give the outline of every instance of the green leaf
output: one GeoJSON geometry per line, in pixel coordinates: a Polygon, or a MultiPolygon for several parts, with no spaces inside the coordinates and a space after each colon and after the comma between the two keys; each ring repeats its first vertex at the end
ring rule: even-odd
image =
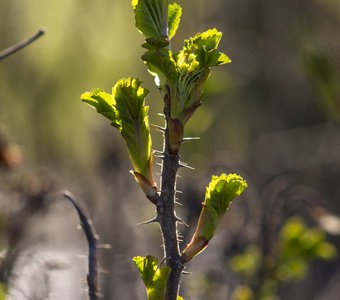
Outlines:
{"type": "Polygon", "coordinates": [[[116,107],[119,113],[121,124],[121,133],[127,144],[131,161],[136,171],[149,179],[148,169],[150,167],[148,166],[151,155],[151,140],[148,116],[147,117],[148,108],[145,104],[145,98],[148,92],[148,91],[140,86],[141,83],[138,79],[130,78],[119,80],[113,88],[112,95],[116,102],[116,107]]]}
{"type": "Polygon", "coordinates": [[[113,126],[117,127],[119,129],[121,126],[119,118],[117,109],[115,107],[115,101],[111,95],[107,93],[100,89],[96,89],[91,92],[86,92],[81,95],[81,100],[96,109],[98,113],[100,113],[111,121],[113,126]]]}
{"type": "Polygon", "coordinates": [[[119,80],[114,86],[111,95],[97,88],[91,92],[87,92],[81,95],[82,101],[97,109],[97,111],[106,117],[111,121],[113,126],[117,128],[120,132],[125,141],[128,148],[129,156],[135,170],[134,174],[136,179],[146,194],[150,196],[155,193],[155,185],[152,174],[152,147],[148,116],[148,106],[145,105],[145,98],[148,93],[147,90],[141,87],[141,82],[137,79],[131,77],[119,80]]]}
{"type": "Polygon", "coordinates": [[[167,35],[165,31],[167,27],[168,1],[166,0],[132,0],[132,3],[135,14],[135,20],[136,28],[147,38],[156,38],[167,35]]]}
{"type": "Polygon", "coordinates": [[[178,72],[176,68],[176,63],[173,58],[170,50],[164,48],[162,49],[150,50],[145,53],[142,57],[148,67],[150,73],[154,76],[158,77],[160,87],[164,88],[165,85],[169,83],[175,84],[178,77],[178,72]]]}
{"type": "Polygon", "coordinates": [[[170,268],[166,266],[158,267],[158,259],[152,256],[142,257],[138,256],[133,258],[135,264],[145,285],[147,293],[148,300],[157,300],[164,299],[165,288],[170,271],[170,268]]]}
{"type": "Polygon", "coordinates": [[[197,226],[194,234],[190,242],[183,251],[183,261],[186,262],[202,251],[203,251],[214,234],[218,224],[233,200],[237,197],[241,195],[243,191],[247,188],[247,183],[241,176],[234,174],[224,174],[224,173],[219,176],[212,176],[212,179],[206,190],[205,198],[197,226]]]}
{"type": "Polygon", "coordinates": [[[247,188],[247,184],[245,180],[240,176],[235,174],[222,174],[219,176],[213,176],[211,181],[209,185],[206,189],[205,202],[204,200],[203,206],[206,210],[206,213],[208,217],[209,222],[205,222],[204,226],[201,232],[202,236],[208,240],[211,239],[218,224],[233,200],[237,197],[241,195],[243,191],[247,188]]]}
{"type": "Polygon", "coordinates": [[[216,50],[222,37],[222,33],[214,29],[210,29],[202,33],[197,34],[192,38],[185,40],[184,45],[182,50],[172,56],[176,62],[179,75],[175,85],[171,87],[172,93],[172,99],[171,116],[173,119],[177,119],[184,125],[190,119],[195,109],[199,106],[205,84],[210,74],[211,67],[217,66],[231,62],[228,56],[216,50]]]}
{"type": "Polygon", "coordinates": [[[178,28],[180,21],[181,16],[182,14],[182,10],[181,6],[176,3],[173,3],[169,5],[168,10],[168,36],[170,40],[175,34],[178,28]]]}

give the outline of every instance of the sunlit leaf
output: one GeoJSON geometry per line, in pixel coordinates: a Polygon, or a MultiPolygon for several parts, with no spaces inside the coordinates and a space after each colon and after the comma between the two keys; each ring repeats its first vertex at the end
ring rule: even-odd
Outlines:
{"type": "Polygon", "coordinates": [[[147,293],[148,300],[157,300],[164,299],[165,288],[170,271],[170,268],[166,266],[158,267],[158,259],[152,256],[142,257],[138,256],[133,258],[135,264],[145,285],[147,293]]]}
{"type": "Polygon", "coordinates": [[[228,56],[216,50],[222,37],[222,33],[214,29],[210,29],[202,33],[197,34],[192,38],[185,40],[184,45],[182,50],[174,54],[173,56],[177,66],[179,75],[175,85],[172,89],[172,97],[174,100],[172,101],[171,116],[173,119],[177,119],[184,125],[191,117],[196,108],[200,105],[201,98],[205,84],[210,74],[211,67],[213,67],[231,62],[228,56]]]}
{"type": "Polygon", "coordinates": [[[87,92],[81,95],[81,100],[96,108],[98,112],[105,116],[111,121],[113,126],[119,130],[127,145],[130,158],[134,168],[134,174],[136,179],[139,183],[146,194],[151,195],[155,193],[155,185],[152,174],[152,158],[151,139],[148,116],[148,106],[145,105],[145,98],[148,93],[147,90],[141,87],[141,82],[137,79],[131,77],[119,80],[114,86],[111,95],[97,88],[91,92],[87,92]]]}
{"type": "Polygon", "coordinates": [[[81,95],[81,100],[86,103],[93,107],[97,110],[97,112],[101,114],[107,118],[111,121],[113,126],[117,127],[118,129],[121,127],[121,123],[118,116],[118,112],[116,108],[115,107],[115,101],[112,97],[112,95],[105,92],[100,89],[96,89],[91,92],[86,92],[81,95]]]}
{"type": "Polygon", "coordinates": [[[181,16],[182,14],[182,10],[181,6],[176,3],[173,3],[169,5],[168,10],[168,36],[170,40],[174,35],[175,35],[179,25],[181,16]]]}
{"type": "Polygon", "coordinates": [[[247,183],[241,176],[234,174],[222,174],[219,176],[213,176],[211,181],[206,190],[205,198],[197,226],[191,241],[186,247],[183,252],[184,261],[188,261],[204,249],[214,234],[218,224],[233,200],[237,197],[241,195],[243,191],[247,188],[247,183]]]}
{"type": "Polygon", "coordinates": [[[160,86],[163,87],[168,83],[174,84],[178,77],[178,73],[176,67],[176,62],[173,60],[171,51],[165,48],[162,49],[150,50],[145,53],[142,58],[146,63],[151,74],[158,77],[160,82],[160,86]]]}
{"type": "Polygon", "coordinates": [[[166,36],[167,33],[163,30],[167,28],[167,23],[168,15],[167,17],[168,5],[168,0],[133,0],[132,3],[135,15],[136,28],[147,38],[157,38],[161,36],[166,36]]]}

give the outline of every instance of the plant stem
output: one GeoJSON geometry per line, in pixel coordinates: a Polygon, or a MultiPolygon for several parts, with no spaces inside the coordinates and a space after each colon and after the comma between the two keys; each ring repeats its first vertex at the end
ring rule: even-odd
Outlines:
{"type": "Polygon", "coordinates": [[[76,210],[78,214],[81,224],[83,230],[87,239],[89,252],[88,257],[88,269],[87,282],[89,289],[88,293],[90,300],[96,300],[99,298],[98,295],[99,293],[97,263],[97,235],[90,219],[86,215],[83,210],[80,206],[76,201],[74,197],[70,192],[66,191],[63,196],[68,199],[72,204],[76,210]]]}
{"type": "Polygon", "coordinates": [[[44,34],[45,34],[45,30],[44,29],[40,29],[31,36],[27,38],[15,45],[4,50],[0,52],[0,61],[5,58],[28,46],[29,45],[34,42],[44,34]]]}
{"type": "Polygon", "coordinates": [[[179,165],[179,155],[171,153],[169,145],[169,128],[168,128],[170,120],[170,94],[169,90],[164,99],[165,101],[164,111],[166,119],[166,123],[164,147],[164,157],[162,173],[161,193],[157,203],[157,218],[159,221],[162,233],[165,250],[165,257],[166,263],[171,269],[166,288],[165,295],[165,300],[176,300],[178,295],[181,274],[184,267],[183,265],[179,248],[179,243],[177,229],[177,219],[175,215],[175,196],[176,176],[179,165]]]}

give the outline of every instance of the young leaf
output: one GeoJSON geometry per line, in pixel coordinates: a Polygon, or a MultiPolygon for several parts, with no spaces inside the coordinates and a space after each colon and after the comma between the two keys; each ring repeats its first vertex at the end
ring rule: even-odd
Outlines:
{"type": "Polygon", "coordinates": [[[158,267],[158,259],[152,256],[142,257],[138,256],[133,258],[135,264],[145,285],[147,293],[148,300],[157,300],[164,299],[165,289],[168,277],[171,269],[167,266],[158,267]]]}
{"type": "Polygon", "coordinates": [[[142,57],[147,65],[150,73],[154,76],[158,77],[159,81],[159,86],[164,89],[165,85],[170,83],[174,85],[178,77],[178,71],[176,67],[176,63],[173,58],[170,50],[165,48],[161,49],[148,50],[142,57]]]}
{"type": "Polygon", "coordinates": [[[168,0],[132,0],[132,3],[135,14],[135,18],[136,28],[147,38],[158,38],[161,36],[167,36],[167,32],[165,31],[167,28],[167,22],[168,0]]]}
{"type": "Polygon", "coordinates": [[[247,184],[245,180],[243,180],[241,176],[234,174],[222,174],[219,176],[213,176],[209,185],[206,189],[205,198],[199,219],[195,232],[190,243],[186,247],[183,252],[183,261],[186,262],[192,259],[192,257],[203,251],[214,234],[218,224],[222,218],[232,201],[237,197],[241,195],[243,191],[247,188],[247,184]]]}
{"type": "Polygon", "coordinates": [[[173,4],[169,4],[168,11],[168,36],[170,40],[175,34],[179,25],[181,16],[182,14],[182,10],[181,6],[176,3],[171,3],[173,4]]]}
{"type": "Polygon", "coordinates": [[[106,117],[111,121],[113,126],[119,130],[127,145],[130,159],[133,165],[135,178],[147,196],[155,196],[156,189],[152,174],[152,160],[153,156],[151,146],[151,139],[148,116],[147,117],[148,108],[145,104],[145,98],[148,93],[147,90],[141,87],[141,82],[137,79],[129,78],[119,80],[114,86],[111,95],[106,93],[99,89],[93,90],[95,91],[83,93],[80,99],[98,110],[97,111],[106,117]]]}
{"type": "Polygon", "coordinates": [[[113,123],[111,124],[119,129],[120,129],[121,126],[119,118],[117,109],[115,107],[115,101],[111,95],[107,93],[100,89],[96,89],[91,92],[86,92],[81,95],[81,100],[86,103],[93,107],[97,110],[97,112],[101,114],[107,118],[113,123]]]}
{"type": "Polygon", "coordinates": [[[210,74],[211,67],[231,62],[227,55],[217,51],[217,48],[222,37],[222,33],[217,31],[217,29],[211,29],[196,35],[188,40],[185,40],[183,49],[174,55],[180,74],[179,79],[174,90],[175,94],[174,97],[176,101],[172,101],[172,109],[171,113],[172,117],[180,120],[183,125],[186,123],[191,116],[186,110],[192,111],[192,108],[197,107],[200,102],[201,96],[203,92],[204,86],[210,74]]]}

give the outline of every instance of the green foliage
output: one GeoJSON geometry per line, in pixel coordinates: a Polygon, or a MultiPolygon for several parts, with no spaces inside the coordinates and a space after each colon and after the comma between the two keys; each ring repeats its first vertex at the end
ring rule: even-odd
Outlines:
{"type": "Polygon", "coordinates": [[[281,281],[295,280],[302,279],[307,274],[308,268],[308,260],[315,259],[330,260],[335,258],[336,254],[336,250],[334,246],[327,241],[324,232],[317,228],[307,228],[302,219],[296,217],[288,220],[281,230],[279,235],[278,248],[278,265],[276,275],[281,281]]]}
{"type": "Polygon", "coordinates": [[[81,95],[81,100],[86,103],[95,108],[97,112],[103,115],[111,121],[111,124],[119,130],[127,145],[131,162],[132,162],[135,172],[136,179],[141,185],[146,194],[153,194],[155,186],[152,175],[152,158],[151,139],[148,116],[148,106],[145,105],[145,98],[148,93],[147,90],[141,87],[141,82],[137,79],[131,77],[119,80],[114,86],[111,95],[97,88],[91,92],[87,92],[81,95]]]}
{"type": "Polygon", "coordinates": [[[201,214],[199,223],[201,224],[201,228],[200,233],[206,240],[210,240],[213,236],[217,226],[220,221],[231,203],[235,198],[241,195],[243,191],[247,188],[247,184],[245,180],[240,176],[235,174],[222,174],[219,176],[213,176],[211,181],[209,185],[206,189],[205,199],[203,205],[202,213],[201,214]]]}
{"type": "Polygon", "coordinates": [[[169,39],[170,39],[175,35],[179,25],[181,16],[182,14],[182,10],[181,6],[176,3],[171,3],[173,4],[169,4],[168,11],[168,35],[169,39]]]}
{"type": "Polygon", "coordinates": [[[133,0],[132,3],[135,15],[136,28],[147,38],[158,38],[165,35],[164,30],[164,23],[167,28],[168,13],[167,15],[168,5],[168,0],[133,0]]]}
{"type": "Polygon", "coordinates": [[[250,245],[243,254],[237,255],[232,258],[230,262],[230,265],[233,270],[243,276],[247,277],[254,276],[258,271],[260,266],[261,260],[261,255],[260,250],[257,246],[253,245],[250,245]]]}
{"type": "Polygon", "coordinates": [[[222,33],[217,31],[217,29],[210,29],[189,39],[184,41],[184,45],[182,50],[174,54],[174,59],[176,62],[178,73],[178,80],[174,86],[170,86],[174,100],[172,102],[171,117],[180,121],[183,126],[191,116],[194,110],[199,106],[204,86],[210,74],[210,67],[217,66],[231,62],[231,60],[224,54],[217,51],[217,48],[222,37],[222,33]]]}
{"type": "Polygon", "coordinates": [[[165,288],[168,277],[170,272],[170,268],[166,266],[158,267],[158,259],[152,256],[142,257],[138,256],[133,258],[135,264],[145,285],[147,293],[148,300],[157,300],[164,299],[165,288]]]}
{"type": "Polygon", "coordinates": [[[217,226],[233,200],[237,197],[241,195],[243,191],[247,188],[247,183],[241,176],[234,174],[224,174],[224,173],[219,176],[213,176],[211,181],[206,190],[205,198],[195,233],[190,243],[186,247],[183,252],[184,260],[189,261],[194,256],[201,252],[207,245],[209,241],[214,235],[217,226]]]}
{"type": "MultiPolygon", "coordinates": [[[[246,282],[257,281],[257,277],[260,272],[265,273],[265,277],[259,292],[258,300],[272,300],[279,299],[275,296],[278,288],[281,283],[300,280],[306,276],[308,271],[308,264],[310,260],[333,260],[336,256],[336,248],[330,243],[326,241],[326,237],[323,231],[318,228],[308,228],[302,219],[298,217],[294,217],[287,220],[279,232],[274,251],[276,257],[261,257],[260,248],[254,245],[249,246],[244,253],[233,257],[230,262],[230,265],[233,270],[244,277],[246,282]]],[[[242,298],[250,288],[246,286],[241,286],[235,290],[233,300],[249,299],[247,297],[242,298]]]]}
{"type": "MultiPolygon", "coordinates": [[[[184,126],[201,103],[201,98],[205,84],[210,74],[211,67],[229,63],[230,59],[225,54],[216,51],[223,34],[215,29],[210,29],[184,41],[183,49],[173,54],[170,48],[170,39],[174,37],[179,25],[182,13],[182,7],[176,3],[169,4],[167,0],[131,0],[134,11],[136,28],[145,36],[145,43],[141,46],[147,50],[142,57],[149,71],[155,78],[156,83],[164,99],[164,113],[166,117],[166,126],[164,154],[170,155],[172,166],[163,165],[162,175],[174,176],[168,180],[173,185],[168,187],[166,197],[162,191],[158,192],[155,186],[152,175],[152,156],[150,131],[147,113],[148,109],[145,105],[145,97],[148,92],[140,86],[142,82],[133,78],[123,79],[117,82],[110,95],[98,89],[83,94],[80,98],[110,120],[112,125],[118,129],[125,140],[127,145],[131,161],[135,169],[134,174],[136,179],[149,199],[158,206],[166,201],[174,201],[173,197],[169,200],[168,194],[174,194],[176,173],[179,162],[178,154],[180,145],[183,140],[184,126]]],[[[166,266],[158,267],[158,260],[153,256],[141,257],[135,257],[133,260],[138,269],[146,288],[148,299],[155,300],[164,299],[166,286],[171,288],[167,289],[166,294],[168,299],[182,299],[177,293],[180,276],[184,263],[203,250],[213,236],[217,226],[233,199],[240,195],[247,187],[246,182],[239,176],[235,174],[223,174],[219,176],[213,176],[211,182],[206,190],[206,195],[198,224],[191,242],[182,253],[166,254],[167,263],[173,267],[172,259],[179,258],[181,263],[176,262],[177,270],[172,270],[166,266]],[[167,286],[168,277],[171,271],[177,275],[170,276],[172,283],[167,286]]],[[[157,221],[162,222],[162,228],[176,227],[176,219],[166,218],[158,211],[157,221]]],[[[163,238],[178,246],[177,234],[168,233],[164,228],[163,238]]],[[[174,210],[171,205],[164,205],[166,209],[174,210]]],[[[174,214],[173,210],[166,213],[174,214]]]]}

